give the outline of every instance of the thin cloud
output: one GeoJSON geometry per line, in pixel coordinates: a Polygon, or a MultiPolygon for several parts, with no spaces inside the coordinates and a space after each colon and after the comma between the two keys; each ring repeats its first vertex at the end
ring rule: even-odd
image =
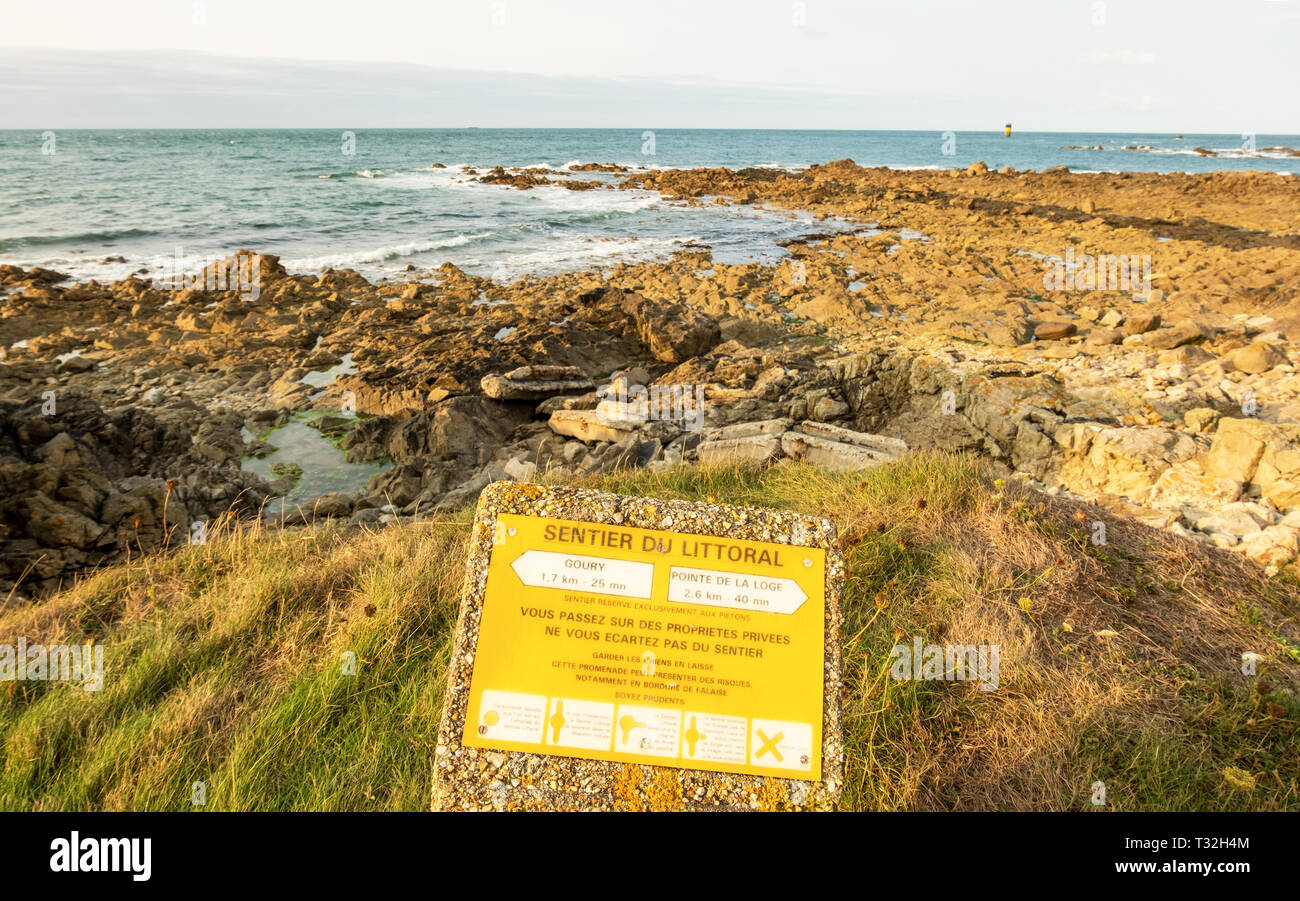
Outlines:
{"type": "Polygon", "coordinates": [[[1155,53],[1148,51],[1141,52],[1129,49],[1117,51],[1094,51],[1088,54],[1087,59],[1088,63],[1095,66],[1108,65],[1124,65],[1150,67],[1156,65],[1157,58],[1155,53]]]}

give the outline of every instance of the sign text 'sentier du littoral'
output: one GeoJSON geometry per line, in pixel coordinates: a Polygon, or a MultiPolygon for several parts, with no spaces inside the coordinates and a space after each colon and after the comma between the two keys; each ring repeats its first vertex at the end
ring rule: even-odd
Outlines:
{"type": "Polygon", "coordinates": [[[771,798],[774,779],[792,807],[833,802],[838,795],[840,766],[838,604],[842,569],[832,524],[791,513],[608,495],[588,491],[499,483],[482,494],[438,749],[435,808],[512,809],[752,807],[757,796],[771,798]]]}

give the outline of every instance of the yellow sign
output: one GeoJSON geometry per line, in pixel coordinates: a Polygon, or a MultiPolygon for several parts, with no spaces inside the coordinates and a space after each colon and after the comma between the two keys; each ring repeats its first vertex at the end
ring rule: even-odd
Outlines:
{"type": "Polygon", "coordinates": [[[824,672],[824,549],[503,513],[496,523],[478,634],[463,741],[466,746],[810,780],[820,779],[824,672]]]}

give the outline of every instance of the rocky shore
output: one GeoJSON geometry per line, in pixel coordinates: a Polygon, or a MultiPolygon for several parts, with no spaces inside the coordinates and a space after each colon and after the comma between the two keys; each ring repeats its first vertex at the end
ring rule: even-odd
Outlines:
{"type": "MultiPolygon", "coordinates": [[[[866,169],[841,161],[800,171],[707,169],[623,172],[619,187],[571,180],[581,190],[650,189],[684,205],[755,204],[850,220],[852,229],[798,239],[778,266],[717,264],[704,247],[667,260],[499,284],[452,267],[410,272],[401,283],[371,284],[351,269],[292,275],[273,257],[245,252],[223,270],[256,273],[255,297],[209,278],[183,290],[161,290],[147,272],[114,284],[74,283],[58,273],[0,265],[0,479],[0,591],[20,597],[43,594],[88,567],[194,537],[227,512],[293,524],[324,516],[382,525],[469,503],[490,480],[587,475],[622,468],[794,459],[848,470],[875,465],[914,450],[941,449],[984,454],[1052,492],[1071,494],[1276,567],[1296,555],[1300,538],[1300,307],[1300,181],[1261,172],[1194,175],[1035,173],[866,169]],[[304,412],[350,463],[386,463],[360,492],[327,492],[286,507],[273,500],[296,493],[293,472],[265,481],[243,463],[273,450],[279,425],[304,412]]],[[[557,180],[543,170],[497,170],[483,178],[522,190],[557,180]]]]}

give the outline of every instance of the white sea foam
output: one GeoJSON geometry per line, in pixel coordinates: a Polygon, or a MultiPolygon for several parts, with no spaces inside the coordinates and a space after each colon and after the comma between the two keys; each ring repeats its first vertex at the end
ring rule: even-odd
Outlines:
{"type": "MultiPolygon", "coordinates": [[[[1209,154],[1199,153],[1195,148],[1183,147],[1175,148],[1145,147],[1133,152],[1141,152],[1156,155],[1173,155],[1192,156],[1205,158],[1246,159],[1285,159],[1292,158],[1291,154],[1266,148],[1248,150],[1240,146],[1220,148],[1201,148],[1212,152],[1213,158],[1209,154]]],[[[1113,148],[1119,150],[1125,148],[1113,148]]]]}
{"type": "Polygon", "coordinates": [[[684,241],[676,238],[595,240],[583,236],[549,240],[541,249],[519,250],[502,249],[489,257],[461,257],[456,264],[468,271],[487,275],[497,281],[509,281],[525,274],[542,276],[632,261],[666,259],[674,252],[684,249],[684,241]]]}
{"type": "MultiPolygon", "coordinates": [[[[662,199],[658,193],[638,190],[626,191],[606,191],[602,190],[576,191],[557,186],[539,186],[524,193],[555,208],[580,212],[634,212],[650,208],[660,203],[662,199]]],[[[517,189],[507,188],[512,191],[517,189]]]]}
{"type": "Polygon", "coordinates": [[[491,238],[492,231],[468,235],[460,234],[454,237],[432,241],[385,246],[356,251],[329,254],[281,261],[287,270],[314,272],[330,268],[354,268],[370,263],[380,263],[441,249],[465,246],[473,242],[491,238]]]}

